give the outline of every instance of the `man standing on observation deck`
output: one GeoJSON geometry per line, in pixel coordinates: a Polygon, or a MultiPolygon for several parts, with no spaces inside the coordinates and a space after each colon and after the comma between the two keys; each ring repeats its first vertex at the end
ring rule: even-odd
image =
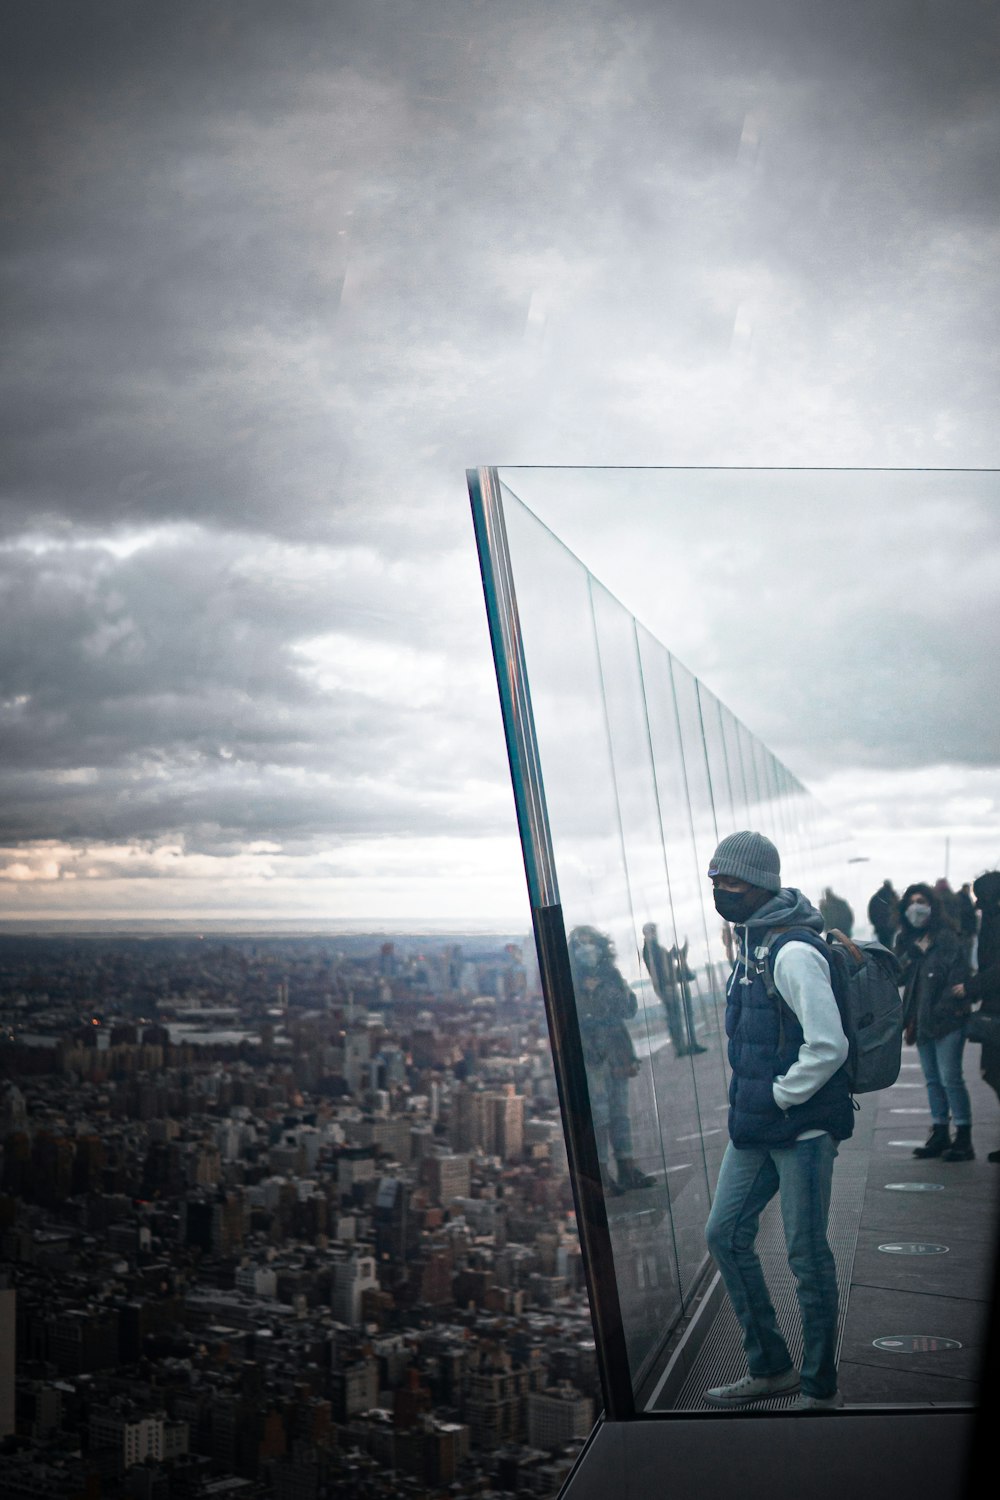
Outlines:
{"type": "Polygon", "coordinates": [[[705,1234],[742,1328],[749,1373],[739,1381],[705,1391],[710,1405],[733,1407],[802,1389],[796,1408],[811,1411],[832,1410],[844,1405],[837,1387],[836,1348],[838,1298],[834,1259],[826,1237],[833,1169],[839,1142],[853,1134],[853,1108],[844,1064],[849,1052],[822,939],[823,917],[797,888],[781,887],[779,851],[763,834],[743,830],[721,840],[708,869],[717,911],[735,927],[739,947],[727,989],[726,1027],[731,1068],[729,1138],[705,1234]],[[804,1337],[801,1374],[795,1369],[775,1313],[754,1246],[761,1212],[777,1192],[780,1200],[789,1264],[795,1276],[804,1337]],[[776,995],[769,994],[764,975],[764,958],[770,962],[776,995]]]}

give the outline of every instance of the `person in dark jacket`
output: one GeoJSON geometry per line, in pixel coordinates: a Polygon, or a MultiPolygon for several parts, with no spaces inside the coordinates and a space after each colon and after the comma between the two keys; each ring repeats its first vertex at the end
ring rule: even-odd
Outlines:
{"type": "Polygon", "coordinates": [[[959,929],[963,938],[966,960],[970,963],[975,939],[978,933],[978,920],[976,903],[969,883],[964,883],[956,895],[959,917],[959,929]]]}
{"type": "Polygon", "coordinates": [[[960,908],[957,896],[946,877],[939,877],[934,884],[934,890],[939,903],[942,919],[957,932],[961,930],[960,908]]]}
{"type": "Polygon", "coordinates": [[[924,882],[908,885],[901,900],[901,924],[895,945],[903,970],[904,1037],[908,1044],[916,1043],[927,1086],[933,1128],[926,1143],[913,1152],[919,1158],[940,1157],[946,1161],[966,1161],[974,1158],[971,1136],[971,1104],[961,1069],[969,1004],[965,991],[967,967],[960,937],[943,912],[936,891],[924,882]],[[953,1120],[956,1133],[952,1141],[949,1130],[949,1119],[953,1120]]]}
{"type": "MultiPolygon", "coordinates": [[[[964,998],[988,1014],[1000,1015],[1000,871],[988,871],[980,875],[973,883],[976,905],[980,914],[976,972],[966,980],[963,988],[964,998]]],[[[981,1075],[1000,1098],[1000,1044],[984,1044],[981,1053],[981,1075]]],[[[988,1161],[1000,1164],[1000,1150],[988,1153],[988,1161]]]]}
{"type": "Polygon", "coordinates": [[[708,1049],[697,1042],[691,1009],[689,985],[694,976],[687,963],[687,941],[680,950],[675,943],[669,950],[659,942],[657,924],[650,922],[643,926],[642,959],[649,973],[656,994],[664,1006],[669,1034],[676,1056],[686,1056],[703,1053],[708,1049]]]}
{"type": "Polygon", "coordinates": [[[827,886],[819,900],[818,907],[827,932],[834,930],[842,932],[844,936],[850,938],[853,932],[854,913],[848,902],[827,886]]]}
{"type": "Polygon", "coordinates": [[[638,1073],[640,1066],[626,1022],[638,1012],[635,994],[617,967],[615,950],[610,938],[592,926],[580,925],[571,931],[567,942],[595,1131],[606,1192],[616,1197],[628,1190],[652,1187],[656,1179],[640,1171],[635,1164],[628,1094],[630,1079],[638,1073]],[[613,1153],[616,1163],[615,1175],[611,1176],[609,1159],[613,1153]]]}
{"type": "Polygon", "coordinates": [[[706,1228],[706,1238],[742,1329],[748,1372],[743,1378],[705,1391],[705,1400],[713,1406],[734,1408],[802,1388],[795,1409],[816,1412],[842,1407],[837,1378],[837,1289],[835,1261],[826,1236],[833,1174],[839,1143],[852,1135],[854,1118],[845,1066],[849,1050],[832,981],[821,915],[799,889],[781,885],[779,851],[765,835],[744,829],[721,840],[708,868],[716,911],[735,928],[740,950],[727,988],[726,1029],[731,1068],[728,1143],[706,1228]],[[754,1244],[762,1211],[778,1194],[789,1265],[796,1279],[803,1343],[801,1372],[796,1369],[780,1328],[754,1244]],[[763,963],[769,954],[774,988],[768,986],[763,963]]]}
{"type": "Polygon", "coordinates": [[[893,946],[899,923],[899,897],[892,884],[892,880],[887,878],[869,900],[867,914],[879,942],[891,950],[893,946]]]}

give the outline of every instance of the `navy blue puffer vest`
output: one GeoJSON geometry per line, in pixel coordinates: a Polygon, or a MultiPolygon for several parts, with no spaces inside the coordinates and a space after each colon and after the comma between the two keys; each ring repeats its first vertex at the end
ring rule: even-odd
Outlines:
{"type": "MultiPolygon", "coordinates": [[[[743,961],[735,965],[727,990],[726,1030],[731,1068],[729,1123],[730,1137],[735,1147],[781,1147],[791,1145],[802,1131],[813,1129],[827,1130],[837,1141],[848,1138],[853,1132],[853,1110],[846,1073],[842,1067],[810,1099],[784,1112],[775,1102],[771,1091],[774,1078],[785,1074],[795,1060],[805,1037],[793,1010],[776,996],[770,998],[763,978],[750,959],[750,985],[743,985],[743,961]]],[[[789,940],[808,941],[822,953],[824,941],[808,929],[795,929],[776,938],[771,945],[772,964],[780,947],[789,940]]]]}

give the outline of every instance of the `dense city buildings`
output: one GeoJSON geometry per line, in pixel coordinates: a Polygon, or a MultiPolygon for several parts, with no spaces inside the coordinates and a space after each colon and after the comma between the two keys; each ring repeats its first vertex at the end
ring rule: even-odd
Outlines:
{"type": "Polygon", "coordinates": [[[597,1402],[596,1361],[537,975],[519,941],[299,937],[5,937],[0,946],[0,1482],[8,1500],[167,1500],[352,1497],[555,1495],[591,1428],[597,1402]]]}

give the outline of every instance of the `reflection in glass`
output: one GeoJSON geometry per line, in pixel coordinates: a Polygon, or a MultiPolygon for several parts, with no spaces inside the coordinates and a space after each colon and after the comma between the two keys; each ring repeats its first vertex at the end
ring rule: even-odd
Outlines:
{"type": "Polygon", "coordinates": [[[656,995],[663,1005],[669,1037],[675,1056],[697,1055],[708,1050],[697,1041],[691,999],[691,985],[697,977],[688,964],[689,939],[685,938],[682,948],[675,941],[669,949],[665,949],[659,939],[657,924],[651,922],[644,925],[642,956],[656,995]]]}
{"type": "MultiPolygon", "coordinates": [[[[519,642],[531,690],[532,730],[555,866],[571,990],[554,998],[576,1016],[606,1218],[604,1225],[630,1382],[637,1389],[690,1309],[709,1266],[704,1233],[725,1147],[729,1072],[723,1022],[733,934],[712,903],[706,868],[721,835],[748,827],[768,834],[782,853],[782,878],[817,903],[825,886],[848,893],[857,916],[863,911],[850,887],[852,843],[838,823],[749,729],[615,598],[517,496],[519,474],[511,470],[501,488],[510,574],[517,603],[519,642]]],[[[525,478],[530,492],[550,484],[568,510],[601,501],[602,487],[618,485],[642,506],[642,476],[531,472],[525,478]]],[[[725,475],[699,480],[717,500],[724,500],[725,475]]]]}
{"type": "Polygon", "coordinates": [[[704,1231],[726,1141],[728,1071],[723,1020],[731,931],[714,910],[705,873],[724,824],[759,825],[779,841],[784,829],[770,753],[628,612],[504,486],[504,515],[551,835],[568,943],[569,961],[629,1362],[635,1379],[675,1325],[707,1264],[704,1231]]]}
{"type": "Polygon", "coordinates": [[[608,936],[585,924],[572,929],[568,936],[569,955],[600,1161],[606,1192],[616,1197],[631,1189],[649,1189],[655,1180],[638,1170],[635,1163],[628,1085],[641,1068],[627,1022],[636,1016],[637,998],[617,967],[615,948],[608,936]]]}

